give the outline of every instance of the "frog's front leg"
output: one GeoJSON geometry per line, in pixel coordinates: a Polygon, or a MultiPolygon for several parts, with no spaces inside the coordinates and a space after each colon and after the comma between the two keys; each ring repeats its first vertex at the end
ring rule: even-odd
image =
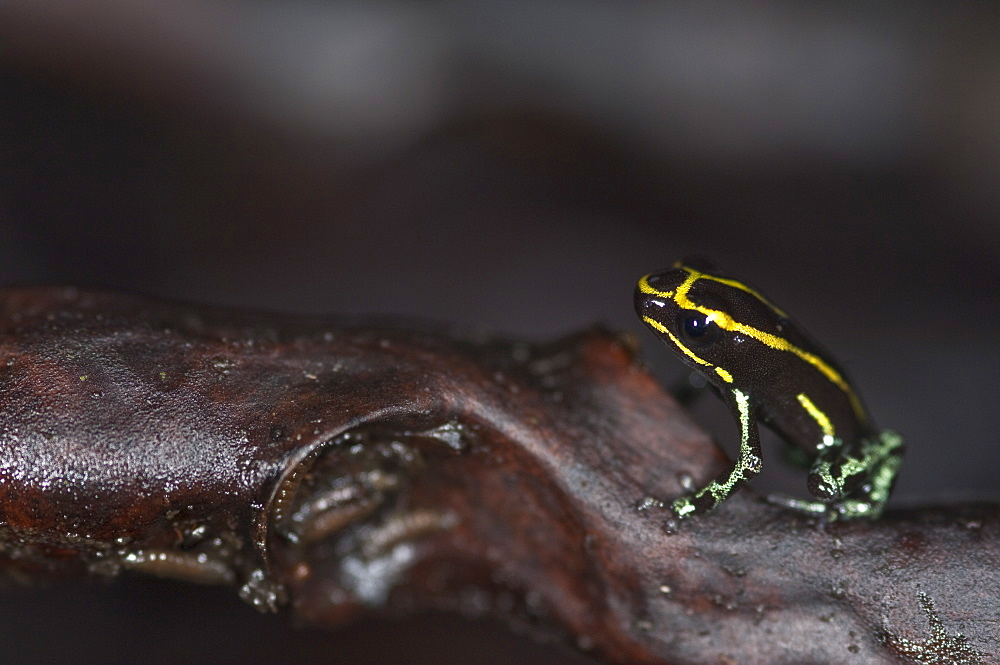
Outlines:
{"type": "Polygon", "coordinates": [[[748,396],[739,389],[733,388],[728,391],[727,401],[735,413],[740,424],[741,436],[739,455],[730,468],[700,490],[680,497],[672,502],[673,511],[680,519],[712,510],[760,472],[762,464],[758,428],[754,413],[755,407],[748,396]]]}

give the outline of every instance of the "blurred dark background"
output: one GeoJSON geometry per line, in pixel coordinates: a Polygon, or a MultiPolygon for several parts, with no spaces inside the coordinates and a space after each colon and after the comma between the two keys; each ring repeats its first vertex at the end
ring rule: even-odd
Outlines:
{"type": "MultiPolygon", "coordinates": [[[[485,326],[514,336],[544,340],[600,321],[638,334],[650,363],[668,383],[683,373],[634,318],[630,299],[635,278],[688,254],[702,254],[758,285],[838,353],[880,423],[904,432],[910,448],[894,500],[896,505],[964,498],[998,498],[997,381],[1000,376],[1000,39],[1000,10],[991,2],[629,4],[546,0],[529,4],[432,2],[122,2],[6,2],[0,8],[0,283],[68,283],[126,289],[174,299],[304,313],[380,313],[485,326]]],[[[0,652],[5,662],[118,662],[585,663],[584,658],[510,634],[494,623],[439,616],[368,624],[333,633],[291,628],[283,617],[259,617],[228,591],[133,578],[125,581],[0,590],[0,652]]],[[[803,493],[804,474],[782,470],[773,449],[760,489],[803,493]]],[[[734,429],[715,399],[700,402],[697,416],[727,445],[734,429]]]]}

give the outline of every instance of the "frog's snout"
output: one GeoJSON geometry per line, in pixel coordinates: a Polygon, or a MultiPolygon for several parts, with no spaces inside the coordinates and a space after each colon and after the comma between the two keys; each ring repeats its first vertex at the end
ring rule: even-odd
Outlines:
{"type": "Polygon", "coordinates": [[[660,319],[666,306],[666,300],[660,296],[643,292],[638,286],[634,296],[634,304],[635,310],[640,318],[650,317],[656,319],[660,319]]]}

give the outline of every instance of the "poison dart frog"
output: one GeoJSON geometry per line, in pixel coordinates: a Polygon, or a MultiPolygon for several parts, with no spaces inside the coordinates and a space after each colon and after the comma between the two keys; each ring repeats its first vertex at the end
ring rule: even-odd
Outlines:
{"type": "Polygon", "coordinates": [[[741,439],[738,457],[727,470],[705,486],[671,501],[671,509],[679,519],[713,510],[762,470],[758,420],[773,429],[788,445],[801,449],[811,462],[807,487],[816,500],[769,497],[775,503],[832,520],[879,517],[888,498],[901,464],[904,449],[901,437],[893,431],[876,429],[846,375],[822,348],[790,317],[755,288],[722,273],[703,260],[691,259],[676,263],[673,268],[641,277],[635,292],[635,308],[642,321],[685,362],[716,388],[738,421],[741,439]]]}

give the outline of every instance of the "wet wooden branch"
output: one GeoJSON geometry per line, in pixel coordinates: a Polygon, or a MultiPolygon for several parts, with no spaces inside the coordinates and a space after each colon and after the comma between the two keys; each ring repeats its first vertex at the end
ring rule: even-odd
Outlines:
{"type": "Polygon", "coordinates": [[[0,569],[9,580],[113,574],[129,569],[200,582],[231,584],[259,608],[289,611],[312,623],[332,625],[373,612],[408,612],[429,607],[490,614],[558,633],[607,663],[997,663],[1000,650],[1000,508],[994,504],[968,504],[889,512],[883,520],[818,527],[805,518],[765,504],[746,489],[715,513],[667,534],[662,511],[636,509],[643,497],[674,497],[685,472],[699,482],[722,469],[723,454],[637,362],[631,343],[598,328],[543,346],[463,335],[259,316],[165,304],[121,295],[53,289],[13,289],[0,292],[0,569]]]}

